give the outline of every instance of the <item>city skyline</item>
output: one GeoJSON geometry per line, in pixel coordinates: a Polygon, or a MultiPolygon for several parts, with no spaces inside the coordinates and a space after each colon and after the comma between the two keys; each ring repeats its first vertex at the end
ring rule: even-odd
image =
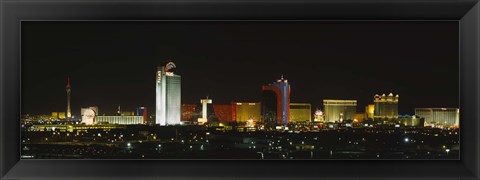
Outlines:
{"type": "Polygon", "coordinates": [[[28,22],[22,25],[21,159],[460,159],[460,127],[458,49],[458,22],[219,22],[206,22],[28,22]]]}
{"type": "MultiPolygon", "coordinates": [[[[116,61],[115,49],[123,45],[133,49],[131,41],[140,46],[144,36],[136,37],[127,37],[127,40],[114,40],[120,35],[126,35],[140,30],[124,30],[109,37],[99,37],[107,30],[101,30],[102,25],[93,23],[79,30],[74,28],[75,24],[50,23],[50,26],[32,23],[25,26],[22,37],[29,37],[36,42],[22,41],[25,48],[22,52],[25,70],[22,81],[22,113],[39,114],[65,110],[65,78],[70,75],[72,89],[71,96],[73,114],[77,114],[80,107],[99,106],[106,112],[114,113],[118,105],[128,109],[144,106],[153,109],[154,105],[153,67],[169,60],[174,61],[178,66],[177,70],[182,76],[182,104],[196,103],[200,99],[208,96],[217,103],[224,104],[237,101],[261,102],[261,85],[266,85],[283,74],[292,86],[291,102],[303,102],[312,103],[312,109],[321,108],[322,99],[354,99],[358,101],[357,111],[362,112],[365,106],[373,103],[373,95],[384,93],[400,94],[402,99],[399,105],[399,114],[413,114],[415,107],[458,107],[458,57],[453,59],[459,52],[449,42],[455,40],[454,23],[431,23],[427,26],[420,23],[399,23],[408,33],[381,27],[373,22],[355,29],[372,36],[367,30],[374,31],[376,27],[395,35],[402,35],[403,40],[395,37],[392,41],[402,45],[413,39],[415,34],[407,30],[420,30],[421,39],[444,37],[437,45],[442,51],[435,50],[436,54],[429,55],[418,50],[418,45],[397,50],[388,48],[389,52],[415,52],[416,56],[441,60],[426,60],[420,63],[417,58],[406,59],[406,63],[395,61],[398,66],[389,66],[388,60],[382,61],[374,57],[374,53],[364,53],[360,59],[366,62],[358,62],[342,54],[337,54],[344,62],[321,61],[317,64],[309,64],[301,54],[307,52],[291,45],[274,45],[280,42],[295,42],[294,38],[283,40],[275,40],[283,34],[299,32],[288,28],[265,37],[263,41],[255,39],[282,25],[273,23],[262,26],[258,32],[246,31],[251,24],[244,25],[234,23],[223,25],[213,23],[202,25],[193,23],[184,25],[173,23],[174,27],[170,31],[176,30],[180,27],[195,27],[200,26],[199,30],[204,30],[208,27],[217,27],[214,36],[225,37],[242,29],[247,35],[240,33],[246,42],[234,37],[224,42],[212,37],[214,42],[206,43],[202,51],[189,47],[155,49],[170,44],[148,41],[153,46],[139,52],[130,52],[127,57],[140,53],[146,53],[140,60],[127,63],[125,59],[116,61]],[[221,61],[222,57],[228,57],[216,49],[229,44],[233,48],[256,41],[255,47],[245,47],[249,51],[240,57],[247,57],[242,69],[242,63],[234,60],[238,52],[227,48],[226,51],[233,52],[228,61],[221,61]],[[91,51],[96,41],[103,43],[105,52],[95,51],[100,57],[90,54],[85,56],[92,58],[81,60],[72,57],[73,62],[61,60],[74,54],[84,57],[79,51],[91,51]],[[50,33],[53,42],[48,43],[54,47],[34,46],[40,37],[34,36],[41,28],[43,33],[50,33]],[[77,32],[79,36],[83,34],[86,40],[77,37],[69,40],[74,42],[69,44],[60,38],[69,32],[77,32]],[[283,57],[276,55],[266,58],[274,49],[293,49],[283,57]],[[56,42],[62,42],[64,52],[53,55],[49,52],[54,50],[56,42]],[[444,32],[425,34],[433,25],[444,32]],[[276,48],[265,48],[263,53],[257,50],[261,45],[270,45],[276,48]],[[291,56],[300,55],[298,59],[287,60],[291,56]],[[373,57],[373,63],[363,59],[373,57]],[[129,88],[122,87],[122,83],[128,83],[129,88]],[[59,35],[53,38],[51,30],[59,35]],[[413,74],[420,79],[410,79],[413,74]],[[196,56],[203,62],[195,62],[196,56]],[[440,73],[436,71],[451,72],[456,73],[440,73]],[[124,42],[116,46],[114,42],[124,42]],[[191,50],[183,54],[182,50],[191,50]],[[332,73],[339,76],[327,76],[332,73]],[[220,33],[219,27],[225,31],[220,33]],[[328,78],[337,79],[337,82],[328,78]]],[[[310,51],[336,50],[326,46],[349,47],[357,44],[354,30],[344,30],[348,23],[332,24],[340,27],[328,29],[330,36],[335,36],[335,30],[343,30],[335,38],[327,39],[328,43],[320,43],[310,51]],[[332,39],[341,41],[332,44],[332,39]]],[[[300,25],[318,30],[333,23],[323,23],[319,25],[305,23],[300,25]]],[[[310,37],[313,41],[325,38],[325,35],[312,36],[313,30],[300,37],[304,39],[310,37]]],[[[145,30],[145,25],[132,24],[136,27],[141,27],[151,35],[150,30],[145,30]]],[[[361,50],[348,50],[359,54],[361,50]]],[[[176,33],[177,37],[188,32],[176,33]]],[[[179,38],[189,43],[188,38],[179,38]]],[[[311,57],[319,58],[314,52],[311,57]]],[[[372,39],[376,42],[384,42],[378,39],[372,39]]],[[[397,26],[394,22],[386,25],[397,26]]],[[[400,58],[407,55],[399,53],[400,58]]],[[[379,54],[382,59],[387,56],[379,54]]],[[[425,46],[420,40],[420,45],[425,46]]],[[[209,35],[213,34],[201,31],[209,35]]]]}

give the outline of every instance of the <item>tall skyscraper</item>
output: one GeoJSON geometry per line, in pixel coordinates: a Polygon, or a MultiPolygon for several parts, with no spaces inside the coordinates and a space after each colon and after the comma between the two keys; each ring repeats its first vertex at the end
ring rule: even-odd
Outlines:
{"type": "Polygon", "coordinates": [[[168,62],[165,66],[161,66],[157,67],[156,80],[156,111],[155,123],[162,126],[169,125],[173,125],[180,124],[181,114],[181,76],[174,74],[173,70],[177,67],[173,62],[168,62]]]}
{"type": "Polygon", "coordinates": [[[291,90],[290,85],[286,79],[282,78],[271,84],[262,86],[262,112],[263,120],[266,125],[288,125],[290,116],[290,94],[291,90]]]}
{"type": "Polygon", "coordinates": [[[399,96],[398,94],[395,96],[391,93],[387,96],[384,94],[380,96],[377,93],[374,97],[374,119],[378,120],[381,119],[390,119],[397,118],[398,116],[398,106],[399,96]]]}
{"type": "Polygon", "coordinates": [[[325,119],[326,122],[331,122],[347,120],[353,120],[353,117],[356,111],[357,100],[333,100],[325,99],[327,100],[323,100],[325,119]]]}
{"type": "Polygon", "coordinates": [[[67,112],[66,114],[67,118],[71,118],[71,114],[70,99],[71,90],[70,81],[69,77],[67,77],[67,84],[66,88],[67,98],[67,112]]]}

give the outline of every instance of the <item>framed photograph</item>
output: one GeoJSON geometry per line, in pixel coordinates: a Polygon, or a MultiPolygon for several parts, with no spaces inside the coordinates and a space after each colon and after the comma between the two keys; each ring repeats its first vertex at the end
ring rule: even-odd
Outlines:
{"type": "Polygon", "coordinates": [[[2,179],[213,179],[237,178],[242,179],[359,179],[480,179],[478,104],[479,34],[480,8],[477,1],[337,1],[177,1],[39,1],[1,1],[1,30],[0,143],[0,170],[2,179]]]}

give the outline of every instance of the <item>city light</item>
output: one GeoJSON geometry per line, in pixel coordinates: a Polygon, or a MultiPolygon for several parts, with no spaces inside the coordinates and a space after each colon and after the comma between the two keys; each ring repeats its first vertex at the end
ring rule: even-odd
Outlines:
{"type": "Polygon", "coordinates": [[[396,159],[455,158],[459,155],[458,126],[458,108],[415,108],[415,115],[398,115],[399,96],[392,93],[370,96],[370,101],[366,103],[365,112],[357,112],[357,105],[364,107],[365,102],[347,99],[324,99],[314,103],[298,102],[291,102],[290,95],[291,85],[282,75],[280,79],[270,84],[259,86],[257,90],[263,96],[257,101],[237,101],[217,103],[208,97],[202,99],[198,98],[193,104],[181,104],[181,76],[172,72],[176,67],[172,62],[165,65],[157,67],[156,73],[152,72],[152,76],[156,75],[156,90],[154,111],[147,115],[145,106],[138,107],[133,110],[114,105],[115,115],[100,115],[98,105],[79,108],[81,116],[71,116],[67,121],[61,114],[66,112],[54,111],[45,115],[22,118],[22,133],[29,134],[22,141],[22,152],[25,157],[50,157],[49,151],[59,157],[100,158],[106,157],[125,158],[162,158],[237,157],[257,159],[283,159],[312,159],[316,158],[351,159],[371,159],[391,158],[396,159]],[[41,151],[37,149],[43,145],[49,149],[41,151]],[[314,107],[319,104],[324,107],[314,107]]]}

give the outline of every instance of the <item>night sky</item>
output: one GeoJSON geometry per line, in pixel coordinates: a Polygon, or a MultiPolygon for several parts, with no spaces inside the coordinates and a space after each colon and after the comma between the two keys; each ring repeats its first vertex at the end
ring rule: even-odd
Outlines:
{"type": "Polygon", "coordinates": [[[378,21],[337,22],[333,21],[274,22],[256,21],[199,21],[195,22],[181,21],[135,21],[129,22],[22,22],[22,114],[49,114],[53,111],[66,111],[66,91],[67,75],[72,79],[71,107],[74,115],[80,115],[80,107],[99,106],[100,114],[113,114],[119,105],[125,110],[133,111],[137,106],[147,106],[152,114],[155,101],[155,71],[157,65],[162,65],[171,59],[177,66],[176,73],[182,76],[182,103],[199,103],[200,99],[208,96],[216,103],[229,103],[233,101],[261,101],[261,86],[273,82],[282,75],[291,83],[291,102],[310,102],[313,108],[322,106],[322,99],[358,99],[357,111],[363,112],[366,104],[373,103],[373,95],[392,92],[399,93],[399,114],[414,114],[414,107],[459,107],[459,56],[458,21],[398,21],[394,22],[378,21]]]}

